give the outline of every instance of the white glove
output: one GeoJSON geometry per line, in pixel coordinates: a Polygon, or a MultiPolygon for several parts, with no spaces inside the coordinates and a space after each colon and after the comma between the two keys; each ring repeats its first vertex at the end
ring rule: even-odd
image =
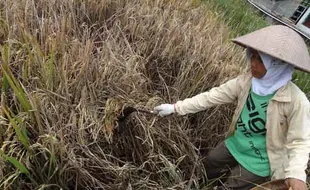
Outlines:
{"type": "Polygon", "coordinates": [[[158,112],[158,113],[161,117],[169,115],[173,113],[175,113],[175,111],[174,104],[162,104],[154,108],[154,111],[158,112]]]}

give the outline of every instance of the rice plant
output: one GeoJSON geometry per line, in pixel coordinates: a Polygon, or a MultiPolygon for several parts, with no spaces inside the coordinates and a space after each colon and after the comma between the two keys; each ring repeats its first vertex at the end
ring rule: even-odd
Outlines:
{"type": "MultiPolygon", "coordinates": [[[[0,187],[5,189],[200,189],[199,181],[205,174],[204,168],[201,162],[202,155],[219,141],[223,139],[232,114],[234,105],[220,106],[195,114],[182,117],[174,116],[163,118],[150,114],[135,112],[122,122],[116,120],[124,107],[131,106],[148,110],[161,103],[172,102],[189,97],[218,85],[242,72],[245,67],[244,52],[230,43],[230,29],[212,9],[199,1],[153,0],[103,0],[74,0],[22,0],[18,1],[0,0],[0,25],[4,27],[0,32],[2,63],[1,64],[1,107],[0,126],[1,134],[0,187]]],[[[205,182],[207,187],[212,182],[205,182]]]]}

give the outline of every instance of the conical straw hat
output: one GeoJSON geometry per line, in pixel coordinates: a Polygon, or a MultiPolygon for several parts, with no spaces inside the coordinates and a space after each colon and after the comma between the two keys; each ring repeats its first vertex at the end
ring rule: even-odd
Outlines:
{"type": "Polygon", "coordinates": [[[233,39],[232,41],[239,45],[257,50],[291,64],[295,66],[296,68],[310,73],[310,59],[306,44],[301,36],[296,32],[292,29],[286,26],[280,25],[272,25],[274,26],[269,26],[253,32],[237,38],[233,39]]]}

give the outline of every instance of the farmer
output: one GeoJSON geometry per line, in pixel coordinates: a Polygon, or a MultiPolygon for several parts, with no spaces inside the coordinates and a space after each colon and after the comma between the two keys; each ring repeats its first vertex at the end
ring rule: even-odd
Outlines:
{"type": "Polygon", "coordinates": [[[291,81],[294,68],[310,73],[310,59],[305,42],[296,32],[286,26],[274,25],[256,31],[232,40],[237,44],[247,48],[247,56],[251,64],[251,72],[242,75],[208,91],[182,101],[178,101],[174,104],[163,104],[154,108],[162,117],[175,113],[182,115],[201,111],[216,105],[237,102],[237,106],[228,133],[227,138],[208,154],[203,160],[206,170],[209,179],[231,173],[221,189],[231,189],[246,190],[269,180],[280,179],[285,179],[286,185],[294,190],[307,190],[305,168],[306,170],[310,149],[310,104],[304,93],[291,81]]]}

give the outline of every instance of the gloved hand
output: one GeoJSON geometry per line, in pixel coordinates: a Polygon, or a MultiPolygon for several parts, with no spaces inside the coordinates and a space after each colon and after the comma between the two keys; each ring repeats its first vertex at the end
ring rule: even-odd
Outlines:
{"type": "Polygon", "coordinates": [[[154,111],[158,112],[158,113],[161,117],[169,115],[173,113],[175,113],[175,111],[174,104],[162,104],[160,105],[155,107],[154,110],[154,111]]]}

